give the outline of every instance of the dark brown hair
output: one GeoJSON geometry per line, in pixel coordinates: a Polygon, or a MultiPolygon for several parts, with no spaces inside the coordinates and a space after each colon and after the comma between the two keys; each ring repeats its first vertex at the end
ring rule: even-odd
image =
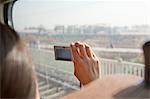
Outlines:
{"type": "Polygon", "coordinates": [[[0,23],[0,98],[9,98],[28,99],[35,99],[36,95],[36,87],[37,85],[34,70],[32,65],[31,58],[30,58],[24,42],[20,39],[19,35],[12,29],[9,27],[5,25],[0,23]]]}

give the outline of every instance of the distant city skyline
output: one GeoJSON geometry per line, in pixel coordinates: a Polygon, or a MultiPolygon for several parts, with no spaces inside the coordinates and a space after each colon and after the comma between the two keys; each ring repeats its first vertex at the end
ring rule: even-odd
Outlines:
{"type": "Polygon", "coordinates": [[[18,0],[15,5],[13,11],[13,18],[15,29],[18,30],[24,29],[24,27],[33,26],[37,26],[42,25],[47,28],[52,28],[56,25],[76,25],[74,24],[81,25],[88,25],[101,24],[105,24],[113,26],[124,26],[139,25],[146,24],[150,25],[150,4],[149,0],[119,0],[76,0],[78,1],[72,0],[67,0],[69,1],[63,0],[18,0]]]}

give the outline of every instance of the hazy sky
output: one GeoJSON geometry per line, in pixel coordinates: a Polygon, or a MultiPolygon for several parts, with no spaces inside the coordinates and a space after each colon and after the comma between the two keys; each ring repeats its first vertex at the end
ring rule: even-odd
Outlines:
{"type": "Polygon", "coordinates": [[[23,29],[24,27],[33,26],[39,26],[40,24],[46,27],[47,28],[51,28],[55,25],[60,24],[66,25],[73,24],[77,24],[81,25],[86,24],[99,24],[103,23],[104,24],[108,24],[114,26],[114,25],[121,26],[127,25],[144,24],[149,24],[150,26],[150,4],[149,0],[18,0],[15,5],[14,7],[13,14],[14,24],[16,29],[19,30],[23,29]]]}

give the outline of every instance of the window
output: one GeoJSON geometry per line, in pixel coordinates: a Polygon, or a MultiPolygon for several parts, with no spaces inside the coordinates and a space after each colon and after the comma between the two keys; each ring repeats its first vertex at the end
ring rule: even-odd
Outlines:
{"type": "Polygon", "coordinates": [[[118,73],[125,73],[132,74],[143,77],[144,74],[142,50],[141,51],[142,44],[146,41],[150,39],[150,14],[149,10],[150,8],[150,4],[148,0],[90,0],[32,0],[18,0],[15,4],[13,10],[13,19],[15,30],[19,32],[21,36],[25,39],[32,53],[33,59],[39,79],[40,92],[42,97],[50,97],[48,98],[60,97],[69,93],[70,92],[79,88],[79,83],[73,75],[73,66],[72,62],[58,61],[55,60],[53,48],[54,45],[60,45],[69,46],[71,42],[78,41],[82,41],[87,43],[92,46],[93,49],[96,53],[101,59],[102,64],[101,65],[102,75],[106,75],[118,73]],[[133,67],[136,67],[139,72],[137,74],[133,67]],[[120,68],[119,66],[123,66],[120,68]]]}

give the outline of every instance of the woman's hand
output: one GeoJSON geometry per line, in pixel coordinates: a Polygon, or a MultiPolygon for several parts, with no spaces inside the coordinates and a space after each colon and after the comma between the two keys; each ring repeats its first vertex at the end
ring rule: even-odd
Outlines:
{"type": "Polygon", "coordinates": [[[99,60],[95,54],[91,49],[90,46],[84,43],[77,42],[74,44],[73,42],[71,45],[71,49],[73,58],[74,68],[74,74],[78,79],[81,83],[83,85],[85,85],[98,78],[99,78],[99,60]]]}

